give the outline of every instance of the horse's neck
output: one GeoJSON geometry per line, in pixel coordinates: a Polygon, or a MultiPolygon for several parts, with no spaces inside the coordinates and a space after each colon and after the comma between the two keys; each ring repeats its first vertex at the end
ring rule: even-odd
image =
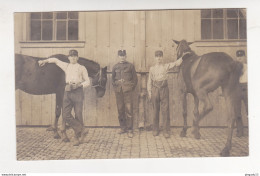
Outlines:
{"type": "Polygon", "coordinates": [[[84,58],[80,58],[78,63],[84,66],[85,66],[86,70],[87,69],[89,76],[89,77],[94,78],[100,71],[100,65],[97,63],[91,60],[90,60],[84,58]]]}
{"type": "Polygon", "coordinates": [[[189,51],[185,53],[182,58],[184,62],[185,61],[189,61],[190,62],[199,57],[194,53],[196,52],[190,51],[189,51]]]}

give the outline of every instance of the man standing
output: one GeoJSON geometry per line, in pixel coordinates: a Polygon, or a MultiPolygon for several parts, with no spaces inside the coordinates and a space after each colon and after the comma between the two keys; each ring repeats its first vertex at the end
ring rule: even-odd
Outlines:
{"type": "MultiPolygon", "coordinates": [[[[238,103],[239,109],[241,109],[242,103],[243,100],[245,107],[247,115],[248,115],[248,86],[247,81],[248,83],[247,66],[247,59],[244,50],[238,50],[236,53],[237,61],[239,61],[242,65],[242,72],[240,76],[239,82],[240,88],[240,101],[238,103]]],[[[239,122],[242,123],[242,118],[241,111],[240,111],[237,118],[238,118],[239,122]]],[[[244,134],[238,134],[238,136],[242,136],[244,134]]]]}
{"type": "Polygon", "coordinates": [[[169,105],[169,92],[167,80],[167,74],[169,69],[174,67],[175,66],[179,66],[182,62],[182,58],[176,61],[171,63],[165,64],[162,63],[163,57],[163,52],[159,50],[155,52],[155,57],[156,65],[151,67],[149,72],[149,76],[147,85],[147,89],[149,98],[152,102],[153,106],[153,135],[155,136],[159,135],[159,116],[160,108],[162,112],[163,130],[163,134],[165,138],[169,138],[170,136],[170,126],[169,105]]]}
{"type": "Polygon", "coordinates": [[[133,91],[135,88],[137,84],[137,77],[134,65],[126,61],[126,51],[124,50],[119,50],[118,52],[118,56],[121,61],[115,65],[114,66],[112,70],[112,83],[114,88],[116,99],[118,111],[118,117],[121,129],[119,133],[120,134],[128,132],[128,137],[132,138],[133,136],[133,91]]]}
{"type": "Polygon", "coordinates": [[[88,73],[85,67],[77,63],[79,58],[78,55],[78,51],[76,50],[71,50],[70,49],[68,58],[70,62],[70,63],[63,62],[61,61],[56,58],[51,58],[44,60],[40,60],[38,65],[42,66],[46,64],[47,63],[54,63],[58,66],[65,72],[66,78],[66,82],[65,91],[63,99],[63,110],[62,114],[63,118],[67,124],[73,128],[75,136],[75,140],[73,144],[74,146],[78,146],[81,142],[82,143],[87,132],[85,131],[84,126],[82,114],[84,94],[83,90],[83,86],[84,88],[90,85],[90,81],[88,75],[88,73]],[[71,113],[73,107],[74,109],[75,115],[75,119],[71,113]]]}

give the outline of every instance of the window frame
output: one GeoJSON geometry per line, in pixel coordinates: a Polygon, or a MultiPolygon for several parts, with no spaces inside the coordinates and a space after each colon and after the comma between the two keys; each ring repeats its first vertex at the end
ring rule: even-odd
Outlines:
{"type": "MultiPolygon", "coordinates": [[[[241,38],[240,33],[240,28],[239,23],[241,19],[245,19],[247,25],[247,21],[246,16],[244,18],[240,18],[240,16],[238,13],[238,17],[237,18],[233,18],[227,17],[227,11],[230,10],[234,9],[235,10],[239,10],[239,14],[240,12],[241,14],[240,10],[244,9],[242,8],[230,8],[226,9],[223,9],[223,39],[221,39],[213,38],[214,33],[213,32],[213,20],[216,19],[221,19],[219,18],[214,18],[212,14],[213,12],[213,10],[218,10],[216,9],[201,9],[200,12],[200,24],[201,22],[200,29],[200,40],[203,41],[246,41],[247,39],[247,35],[246,38],[241,38]],[[233,39],[228,38],[228,20],[231,19],[236,19],[238,22],[237,28],[238,30],[238,37],[233,39]],[[209,19],[211,24],[211,33],[210,31],[211,38],[202,38],[202,20],[206,20],[204,19],[209,19]],[[203,18],[202,15],[202,10],[210,10],[211,13],[211,17],[209,18],[203,18]]],[[[247,29],[247,27],[246,26],[246,31],[247,29]]]]}
{"type": "Polygon", "coordinates": [[[42,19],[42,14],[45,13],[46,12],[39,12],[37,13],[41,13],[41,18],[39,19],[31,19],[31,14],[35,12],[29,13],[28,17],[29,19],[28,29],[29,29],[27,34],[28,38],[27,36],[28,41],[33,42],[75,42],[80,41],[80,12],[76,12],[78,13],[78,18],[76,19],[70,19],[69,16],[69,12],[75,12],[73,11],[64,11],[60,12],[51,12],[53,16],[52,19],[42,19]],[[37,21],[37,20],[42,22],[45,21],[52,21],[52,40],[43,40],[43,34],[42,29],[43,27],[41,25],[41,39],[39,40],[32,40],[31,37],[31,21],[37,21]],[[73,21],[77,21],[78,24],[77,29],[78,27],[77,34],[77,39],[69,40],[69,26],[68,24],[70,20],[73,21]],[[58,26],[58,21],[65,21],[66,23],[66,39],[64,40],[59,40],[57,39],[58,33],[57,28],[58,30],[57,24],[58,26]],[[58,19],[57,16],[58,13],[63,13],[66,12],[67,16],[67,18],[65,19],[58,19]]]}

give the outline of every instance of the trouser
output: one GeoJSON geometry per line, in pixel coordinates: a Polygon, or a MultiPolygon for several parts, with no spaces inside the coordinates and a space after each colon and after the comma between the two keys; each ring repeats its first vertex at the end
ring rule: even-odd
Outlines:
{"type": "Polygon", "coordinates": [[[120,92],[115,92],[116,99],[118,112],[118,117],[121,129],[124,130],[133,130],[133,91],[123,92],[122,88],[120,92]]]}
{"type": "Polygon", "coordinates": [[[163,131],[168,133],[170,130],[170,125],[169,106],[169,90],[167,85],[163,87],[157,87],[153,86],[152,88],[151,99],[153,107],[153,131],[159,132],[159,120],[160,108],[162,112],[163,131]]]}
{"type": "MultiPolygon", "coordinates": [[[[238,102],[239,104],[239,109],[241,109],[242,103],[243,100],[245,107],[247,115],[248,115],[248,88],[247,83],[240,83],[240,101],[238,102]]],[[[242,118],[241,112],[240,110],[238,117],[238,118],[242,118]]]]}
{"type": "Polygon", "coordinates": [[[75,137],[80,137],[82,131],[84,127],[83,118],[82,114],[83,106],[84,95],[83,88],[77,88],[77,89],[70,91],[65,91],[63,101],[63,118],[68,125],[71,126],[75,133],[75,137]],[[71,115],[72,108],[74,108],[75,115],[75,119],[72,114],[71,115]]]}

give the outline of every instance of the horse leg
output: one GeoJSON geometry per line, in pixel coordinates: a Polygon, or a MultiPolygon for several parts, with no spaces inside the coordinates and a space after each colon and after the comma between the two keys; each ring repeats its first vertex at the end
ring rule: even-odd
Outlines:
{"type": "Polygon", "coordinates": [[[187,93],[185,92],[181,95],[183,96],[182,98],[183,102],[182,100],[183,111],[183,115],[184,125],[182,130],[180,134],[180,137],[186,137],[187,129],[187,93]]]}
{"type": "Polygon", "coordinates": [[[54,122],[54,137],[55,139],[59,139],[61,138],[59,134],[58,133],[58,121],[61,114],[62,105],[63,97],[63,91],[60,91],[56,93],[56,107],[55,112],[56,116],[54,122]]]}
{"type": "Polygon", "coordinates": [[[241,102],[242,104],[241,100],[236,102],[236,106],[238,107],[238,111],[236,111],[236,120],[237,134],[236,133],[237,137],[242,137],[243,135],[243,124],[241,110],[241,102]]]}
{"type": "MultiPolygon", "coordinates": [[[[66,121],[64,115],[65,113],[64,112],[68,109],[68,105],[65,101],[65,105],[63,100],[64,98],[63,96],[68,96],[63,94],[65,93],[63,91],[62,93],[62,97],[63,97],[62,100],[62,112],[63,110],[62,119],[62,124],[61,128],[62,140],[64,142],[70,142],[70,141],[67,135],[66,130],[66,121]],[[66,110],[65,108],[66,106],[66,110]]],[[[73,106],[69,105],[69,112],[71,112],[72,107],[73,106]]]]}
{"type": "Polygon", "coordinates": [[[70,142],[70,141],[67,135],[66,130],[66,120],[65,122],[64,118],[62,118],[62,125],[61,129],[62,139],[63,142],[70,142]]]}
{"type": "Polygon", "coordinates": [[[201,136],[199,132],[199,122],[198,124],[199,120],[198,122],[199,116],[199,108],[198,110],[199,106],[199,100],[197,96],[196,95],[192,95],[194,96],[194,108],[193,112],[194,116],[193,123],[193,128],[192,133],[193,133],[195,138],[198,139],[200,139],[200,135],[201,136]]]}
{"type": "Polygon", "coordinates": [[[223,156],[229,156],[230,154],[232,138],[233,133],[233,129],[236,117],[235,111],[235,103],[236,103],[234,99],[235,99],[234,95],[227,95],[227,92],[225,96],[225,97],[227,109],[228,115],[228,121],[227,136],[227,140],[225,146],[221,152],[220,155],[223,156]]]}
{"type": "Polygon", "coordinates": [[[213,107],[208,96],[208,94],[206,90],[204,90],[202,89],[197,92],[197,97],[196,99],[194,95],[194,99],[195,105],[194,110],[194,114],[195,118],[193,122],[193,129],[192,133],[193,133],[195,138],[198,139],[200,138],[199,125],[200,121],[211,111],[213,110],[213,107]],[[199,113],[198,109],[199,101],[201,101],[203,105],[203,108],[201,113],[199,113]]]}
{"type": "Polygon", "coordinates": [[[237,119],[237,114],[240,113],[241,113],[241,99],[239,95],[239,91],[238,87],[232,86],[227,86],[222,88],[223,92],[225,97],[228,115],[228,121],[227,136],[227,140],[225,146],[220,154],[222,156],[229,156],[230,152],[232,146],[231,145],[233,132],[234,124],[237,119]]]}

